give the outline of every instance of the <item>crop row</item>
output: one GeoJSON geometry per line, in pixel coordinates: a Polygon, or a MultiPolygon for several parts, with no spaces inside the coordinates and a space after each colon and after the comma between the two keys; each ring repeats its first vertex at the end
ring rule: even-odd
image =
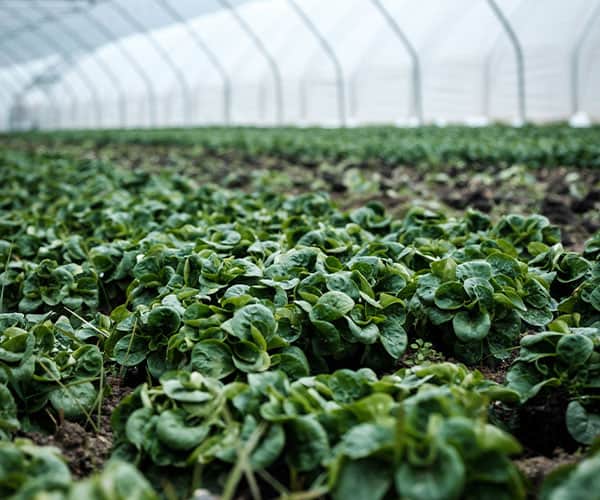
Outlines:
{"type": "MultiPolygon", "coordinates": [[[[576,129],[563,125],[513,127],[499,126],[472,128],[462,126],[409,128],[381,127],[366,127],[354,129],[279,128],[269,129],[243,127],[151,130],[59,131],[48,133],[29,133],[21,138],[29,144],[33,142],[61,144],[73,143],[99,147],[112,144],[176,145],[196,146],[209,155],[238,157],[252,162],[261,157],[270,157],[310,166],[326,162],[350,161],[356,163],[374,163],[388,166],[401,165],[423,165],[437,167],[445,165],[502,165],[525,164],[529,166],[566,166],[591,168],[600,166],[599,128],[576,129]]],[[[5,136],[7,140],[19,139],[17,134],[5,136]]]]}
{"type": "MultiPolygon", "coordinates": [[[[136,464],[152,481],[167,480],[176,468],[182,497],[200,485],[231,499],[242,483],[255,496],[260,489],[285,496],[295,494],[361,498],[522,498],[528,489],[509,456],[521,453],[522,432],[489,408],[501,408],[517,415],[542,396],[560,395],[565,413],[558,416],[571,448],[592,446],[600,430],[597,390],[600,385],[600,234],[588,241],[582,253],[567,251],[560,244],[560,231],[543,217],[510,215],[495,221],[473,210],[458,218],[416,207],[402,219],[392,219],[377,202],[343,213],[322,193],[287,196],[264,190],[248,194],[206,185],[175,175],[122,171],[109,164],[8,152],[0,157],[0,402],[0,439],[6,441],[0,449],[27,470],[38,451],[14,437],[64,418],[95,426],[95,414],[107,392],[106,373],[134,373],[139,383],[113,413],[114,456],[136,464]],[[418,339],[429,342],[443,356],[486,369],[512,362],[505,386],[484,379],[480,373],[449,362],[411,367],[409,344],[418,339]]],[[[0,467],[0,492],[53,488],[51,483],[27,484],[25,471],[18,482],[0,467]]],[[[587,478],[583,464],[547,486],[547,490],[571,488],[574,493],[587,478]]],[[[56,490],[67,496],[72,486],[68,480],[56,490]]],[[[146,492],[143,478],[131,482],[146,492]]]]}

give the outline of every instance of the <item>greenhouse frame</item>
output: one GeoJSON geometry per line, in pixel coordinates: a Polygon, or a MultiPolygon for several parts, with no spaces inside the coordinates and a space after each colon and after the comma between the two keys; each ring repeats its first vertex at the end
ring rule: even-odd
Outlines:
{"type": "Polygon", "coordinates": [[[102,0],[3,0],[0,4],[0,111],[3,129],[27,129],[143,127],[220,124],[349,126],[383,123],[402,125],[461,123],[471,124],[570,121],[575,125],[585,125],[600,120],[600,66],[593,62],[600,60],[600,0],[425,0],[418,2],[407,0],[102,0]]]}

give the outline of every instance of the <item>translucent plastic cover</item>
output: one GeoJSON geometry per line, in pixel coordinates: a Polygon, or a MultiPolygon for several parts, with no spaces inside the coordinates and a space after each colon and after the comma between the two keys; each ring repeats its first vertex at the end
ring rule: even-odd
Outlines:
{"type": "Polygon", "coordinates": [[[0,4],[0,124],[3,128],[48,128],[174,126],[225,123],[269,125],[288,124],[352,125],[362,123],[392,123],[401,124],[465,122],[479,125],[492,121],[516,122],[523,119],[536,122],[567,120],[580,125],[600,119],[600,0],[295,0],[38,0],[3,0],[0,4]]]}

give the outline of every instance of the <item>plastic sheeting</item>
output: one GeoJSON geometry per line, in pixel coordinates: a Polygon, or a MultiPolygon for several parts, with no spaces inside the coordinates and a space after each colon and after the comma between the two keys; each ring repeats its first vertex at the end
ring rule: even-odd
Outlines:
{"type": "MultiPolygon", "coordinates": [[[[0,108],[4,128],[53,128],[175,126],[225,123],[265,125],[290,124],[348,125],[374,123],[415,124],[420,103],[423,120],[428,123],[465,122],[476,124],[491,121],[516,122],[519,118],[518,74],[514,47],[487,0],[378,0],[417,52],[420,78],[415,89],[414,61],[402,40],[373,0],[294,0],[313,25],[309,27],[288,0],[262,0],[230,2],[261,43],[263,52],[222,2],[181,0],[116,0],[92,3],[48,1],[34,22],[18,24],[14,19],[27,19],[26,0],[5,0],[11,8],[0,7],[0,108]],[[165,1],[177,14],[176,18],[161,4],[165,1]],[[323,39],[335,56],[324,50],[323,39]],[[281,101],[277,99],[278,84],[281,89],[281,101]],[[337,79],[341,72],[343,89],[337,79]]],[[[525,119],[536,122],[576,119],[580,123],[600,121],[600,55],[600,0],[495,0],[509,22],[523,50],[525,119]]]]}

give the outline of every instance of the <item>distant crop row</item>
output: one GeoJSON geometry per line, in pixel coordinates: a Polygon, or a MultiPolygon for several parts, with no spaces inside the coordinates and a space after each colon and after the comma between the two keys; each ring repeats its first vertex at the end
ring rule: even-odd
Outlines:
{"type": "MultiPolygon", "coordinates": [[[[63,131],[22,135],[22,139],[28,142],[83,143],[100,146],[111,144],[191,145],[200,147],[206,153],[212,155],[232,155],[251,160],[267,156],[307,165],[345,160],[358,163],[377,163],[393,166],[398,164],[431,166],[473,164],[525,164],[531,166],[570,166],[591,168],[600,166],[600,128],[577,129],[562,125],[513,127],[499,126],[472,128],[461,126],[408,128],[380,127],[367,127],[352,129],[285,128],[263,129],[247,127],[149,130],[63,131]]],[[[3,136],[10,139],[20,135],[3,136]]]]}

